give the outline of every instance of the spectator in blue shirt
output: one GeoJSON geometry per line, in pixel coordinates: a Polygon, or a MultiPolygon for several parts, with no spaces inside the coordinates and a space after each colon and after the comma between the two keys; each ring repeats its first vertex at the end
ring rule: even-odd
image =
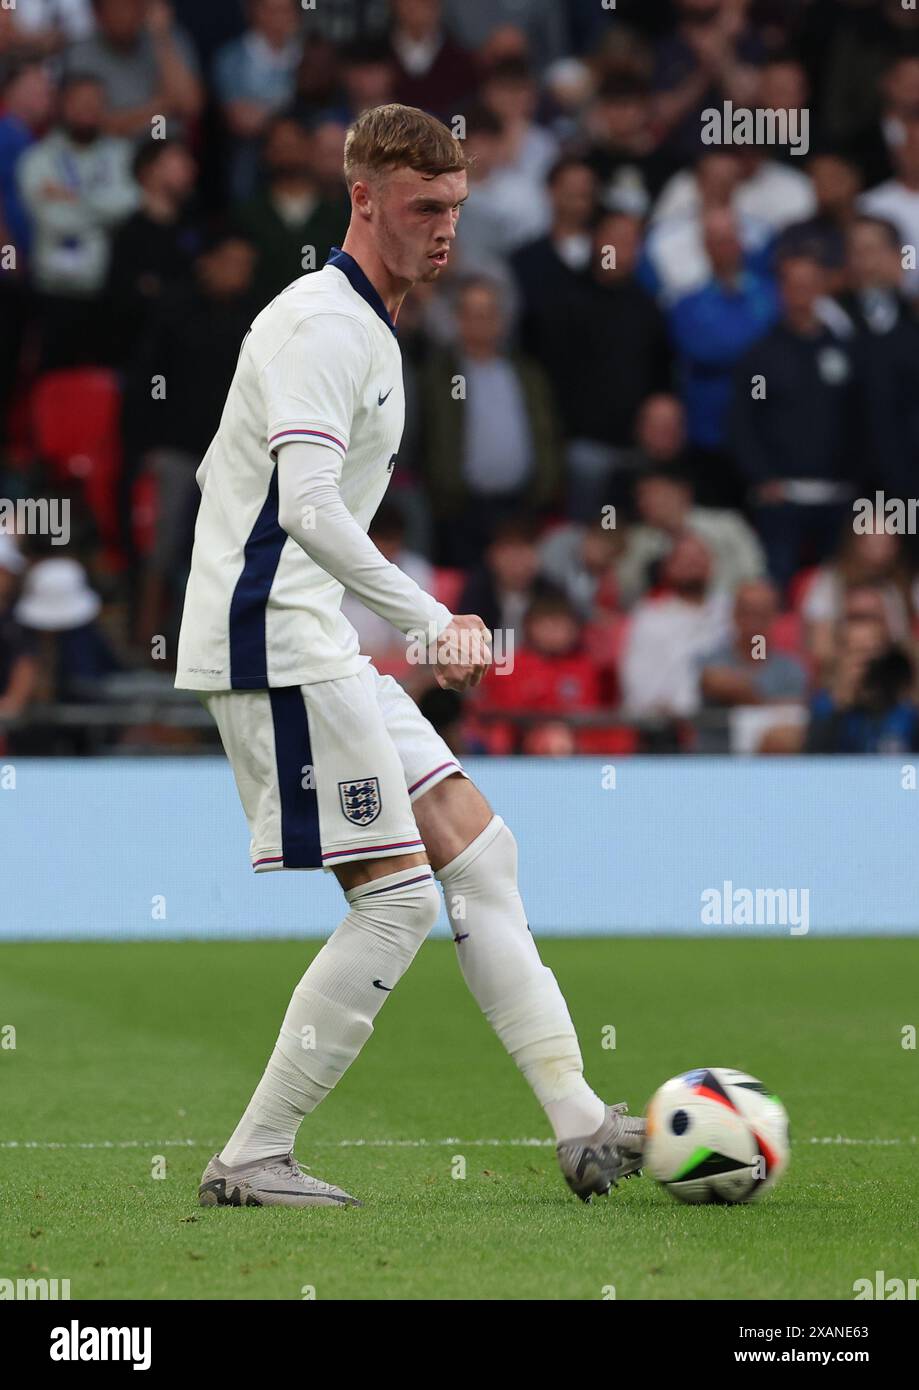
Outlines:
{"type": "Polygon", "coordinates": [[[687,413],[689,438],[694,450],[697,475],[716,488],[719,499],[738,505],[742,500],[741,486],[725,453],[728,413],[732,397],[734,367],[746,350],[772,327],[780,315],[779,299],[774,280],[746,264],[735,216],[729,208],[713,208],[704,215],[702,227],[706,253],[713,269],[710,283],[678,300],[669,310],[669,328],[676,349],[680,387],[687,413]]]}
{"type": "Polygon", "coordinates": [[[841,624],[836,665],[827,687],[814,695],[804,751],[811,753],[864,754],[900,754],[919,750],[919,715],[913,694],[914,673],[911,661],[902,648],[890,642],[882,619],[861,617],[846,620],[841,624]]]}
{"type": "Polygon", "coordinates": [[[34,62],[13,66],[0,90],[0,209],[0,246],[15,248],[15,265],[6,257],[0,285],[0,444],[6,439],[9,400],[16,384],[29,309],[25,269],[30,240],[30,221],[20,196],[16,173],[22,155],[34,142],[51,115],[53,95],[50,81],[43,65],[34,62]]]}
{"type": "Polygon", "coordinates": [[[0,99],[3,114],[0,118],[0,230],[3,234],[2,240],[15,246],[19,257],[24,257],[29,246],[30,223],[20,198],[15,171],[21,155],[37,138],[50,119],[53,101],[53,89],[44,64],[29,62],[12,69],[3,84],[0,99]]]}
{"type": "Polygon", "coordinates": [[[302,12],[296,0],[252,0],[248,7],[249,27],[243,35],[227,44],[218,52],[214,67],[215,86],[230,140],[230,191],[235,201],[243,201],[253,193],[257,176],[258,142],[265,133],[273,115],[293,100],[303,45],[301,21],[302,12]]]}

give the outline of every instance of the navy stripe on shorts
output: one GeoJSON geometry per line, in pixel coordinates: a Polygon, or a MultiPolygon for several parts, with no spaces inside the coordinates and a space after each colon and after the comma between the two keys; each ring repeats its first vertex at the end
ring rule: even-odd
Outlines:
{"type": "Polygon", "coordinates": [[[320,868],[322,864],[318,801],[315,783],[307,709],[300,686],[271,688],[269,694],[274,728],[281,817],[281,844],[284,869],[320,868]]]}

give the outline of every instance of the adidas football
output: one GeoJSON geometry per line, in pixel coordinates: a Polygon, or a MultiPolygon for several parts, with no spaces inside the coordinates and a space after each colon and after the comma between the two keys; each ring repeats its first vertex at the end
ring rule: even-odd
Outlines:
{"type": "Polygon", "coordinates": [[[777,1183],[789,1162],[789,1120],[783,1104],[760,1081],[742,1071],[726,1068],[702,1068],[681,1074],[661,1085],[647,1106],[648,1134],[643,1167],[677,1199],[687,1203],[740,1203],[758,1200],[777,1183]]]}

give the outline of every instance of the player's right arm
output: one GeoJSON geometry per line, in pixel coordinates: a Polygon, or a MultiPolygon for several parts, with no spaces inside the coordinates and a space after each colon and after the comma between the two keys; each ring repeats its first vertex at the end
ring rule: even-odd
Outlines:
{"type": "Polygon", "coordinates": [[[355,406],[367,367],[368,348],[360,325],[346,319],[331,324],[327,315],[322,325],[307,320],[261,373],[268,410],[268,439],[278,462],[278,524],[322,568],[369,607],[405,634],[422,633],[430,642],[439,684],[459,690],[480,680],[489,660],[487,629],[475,615],[454,615],[384,557],[350,512],[341,497],[340,480],[355,406]]]}
{"type": "Polygon", "coordinates": [[[434,648],[435,677],[444,688],[460,690],[479,683],[490,658],[490,639],[483,621],[475,615],[454,615],[394,564],[387,560],[346,508],[338,487],[342,459],[332,447],[293,441],[278,448],[278,518],[280,526],[322,568],[370,608],[405,634],[420,632],[428,636],[434,648]]]}

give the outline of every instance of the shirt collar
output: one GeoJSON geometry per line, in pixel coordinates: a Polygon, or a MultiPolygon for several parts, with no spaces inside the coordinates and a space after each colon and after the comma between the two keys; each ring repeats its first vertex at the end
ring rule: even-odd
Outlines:
{"type": "Polygon", "coordinates": [[[368,304],[395,336],[396,328],[379,294],[357,262],[352,256],[334,245],[325,264],[333,266],[344,274],[353,288],[368,304]]]}

